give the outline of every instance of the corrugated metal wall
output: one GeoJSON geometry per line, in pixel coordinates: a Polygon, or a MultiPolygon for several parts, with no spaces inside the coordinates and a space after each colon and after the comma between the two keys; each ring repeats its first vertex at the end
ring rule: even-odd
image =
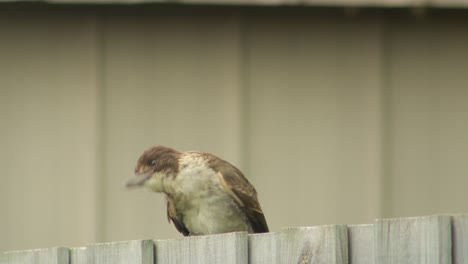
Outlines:
{"type": "Polygon", "coordinates": [[[355,14],[338,9],[181,6],[61,6],[4,4],[0,10],[0,212],[0,251],[58,245],[75,246],[98,241],[179,237],[175,229],[167,223],[163,196],[142,191],[126,191],[122,183],[132,174],[135,161],[143,150],[153,144],[164,144],[183,150],[211,151],[239,166],[254,183],[272,231],[282,227],[342,223],[366,223],[377,217],[391,217],[450,212],[467,212],[468,156],[468,17],[466,11],[432,10],[416,16],[406,9],[394,10],[365,9],[355,14]]]}

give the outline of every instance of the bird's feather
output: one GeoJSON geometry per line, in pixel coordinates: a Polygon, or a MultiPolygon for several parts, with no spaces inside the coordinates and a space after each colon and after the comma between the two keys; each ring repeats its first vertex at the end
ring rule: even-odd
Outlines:
{"type": "Polygon", "coordinates": [[[181,215],[177,210],[171,198],[166,195],[167,203],[167,215],[169,222],[172,221],[177,230],[185,236],[187,236],[191,233],[189,231],[183,223],[183,220],[181,215]]]}
{"type": "Polygon", "coordinates": [[[232,198],[245,213],[252,227],[254,233],[258,233],[269,232],[268,226],[257,198],[257,192],[239,169],[227,162],[213,155],[206,153],[205,156],[209,167],[215,171],[220,178],[223,186],[232,198]]]}

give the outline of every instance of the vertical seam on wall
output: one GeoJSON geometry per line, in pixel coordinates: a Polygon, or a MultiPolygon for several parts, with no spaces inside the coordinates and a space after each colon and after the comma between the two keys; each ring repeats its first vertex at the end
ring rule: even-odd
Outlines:
{"type": "Polygon", "coordinates": [[[95,208],[96,226],[95,237],[96,241],[104,241],[106,234],[104,228],[105,218],[106,214],[105,210],[106,196],[104,185],[105,181],[106,165],[106,158],[104,157],[105,149],[106,121],[105,123],[106,109],[105,92],[106,88],[105,61],[106,61],[105,52],[106,11],[104,7],[96,9],[96,43],[97,57],[96,61],[97,79],[97,86],[96,101],[97,105],[96,132],[97,137],[96,150],[96,165],[95,208]]]}
{"type": "Polygon", "coordinates": [[[380,217],[390,217],[392,214],[392,204],[391,200],[392,196],[391,183],[391,177],[392,173],[391,169],[392,163],[391,123],[391,97],[390,59],[388,40],[388,32],[387,15],[385,11],[381,17],[381,48],[382,54],[381,61],[382,59],[381,68],[381,85],[382,89],[381,98],[381,112],[382,150],[381,161],[382,167],[381,200],[382,208],[380,217]]]}
{"type": "Polygon", "coordinates": [[[240,160],[244,170],[248,178],[252,177],[250,162],[251,155],[250,154],[250,135],[249,137],[250,129],[250,119],[249,114],[250,110],[249,91],[249,80],[250,82],[249,74],[250,66],[249,62],[248,35],[249,35],[248,28],[248,17],[245,12],[247,10],[243,7],[240,7],[237,15],[240,31],[239,29],[240,63],[240,102],[240,119],[241,117],[240,126],[241,143],[240,150],[241,155],[240,160]]]}

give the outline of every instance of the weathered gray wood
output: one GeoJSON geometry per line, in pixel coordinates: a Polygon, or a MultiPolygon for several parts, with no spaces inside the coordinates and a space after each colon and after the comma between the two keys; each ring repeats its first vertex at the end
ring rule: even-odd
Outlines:
{"type": "Polygon", "coordinates": [[[348,263],[348,247],[347,230],[346,226],[338,225],[330,225],[328,226],[309,227],[297,228],[286,228],[281,231],[281,254],[281,263],[312,263],[316,264],[325,263],[333,263],[335,264],[348,263]]]}
{"type": "Polygon", "coordinates": [[[214,263],[237,264],[247,264],[248,260],[247,233],[243,232],[238,232],[236,233],[232,233],[204,236],[193,236],[180,239],[162,240],[155,241],[155,263],[182,264],[196,263],[205,264],[214,263]]]}
{"type": "Polygon", "coordinates": [[[348,238],[349,248],[348,246],[349,262],[351,264],[374,264],[375,255],[374,254],[374,224],[368,224],[366,225],[354,225],[348,226],[348,238]]]}
{"type": "Polygon", "coordinates": [[[248,251],[249,264],[277,264],[281,263],[280,255],[281,249],[280,241],[281,237],[280,233],[267,233],[263,234],[252,234],[248,235],[248,251]]]}
{"type": "Polygon", "coordinates": [[[452,250],[453,264],[468,264],[468,215],[458,215],[452,216],[452,250]]]}
{"type": "Polygon", "coordinates": [[[423,264],[441,263],[468,264],[468,214],[450,216],[449,215],[376,220],[375,224],[344,226],[340,225],[294,228],[286,228],[277,233],[255,234],[248,235],[243,232],[204,236],[195,236],[186,238],[169,240],[139,240],[97,244],[76,248],[55,248],[7,252],[0,254],[0,264],[12,263],[39,264],[45,263],[68,264],[78,264],[135,263],[139,264],[178,263],[237,263],[245,264],[282,263],[319,263],[382,264],[392,263],[405,264],[423,264]]]}
{"type": "Polygon", "coordinates": [[[93,263],[93,259],[92,250],[91,250],[86,247],[80,247],[78,248],[70,248],[69,252],[70,256],[70,264],[86,264],[93,263]]]}
{"type": "Polygon", "coordinates": [[[109,243],[105,243],[89,245],[86,250],[87,252],[80,252],[77,254],[81,255],[76,259],[81,260],[86,259],[86,263],[105,264],[124,264],[128,263],[141,264],[153,264],[153,244],[152,240],[133,240],[131,241],[126,241],[109,243]],[[90,254],[90,256],[83,256],[83,255],[90,254]]]}
{"type": "Polygon", "coordinates": [[[54,247],[54,248],[17,251],[6,252],[0,255],[0,263],[3,264],[9,263],[8,264],[69,264],[69,252],[68,248],[60,247],[54,247]]]}
{"type": "Polygon", "coordinates": [[[385,264],[389,263],[410,264],[422,264],[451,263],[451,229],[449,216],[428,216],[426,217],[404,218],[377,220],[374,229],[376,257],[376,263],[385,264]]]}

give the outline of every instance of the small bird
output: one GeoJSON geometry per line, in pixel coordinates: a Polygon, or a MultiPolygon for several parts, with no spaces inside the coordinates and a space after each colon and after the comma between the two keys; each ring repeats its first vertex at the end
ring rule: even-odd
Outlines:
{"type": "Polygon", "coordinates": [[[239,231],[246,231],[250,233],[263,233],[269,231],[265,218],[257,198],[257,194],[255,189],[239,169],[222,159],[212,154],[192,151],[180,152],[172,148],[161,146],[154,146],[147,150],[139,157],[135,170],[135,175],[126,183],[127,187],[145,186],[152,191],[165,194],[167,202],[167,214],[168,220],[173,222],[178,231],[185,236],[215,234],[239,231]]]}

